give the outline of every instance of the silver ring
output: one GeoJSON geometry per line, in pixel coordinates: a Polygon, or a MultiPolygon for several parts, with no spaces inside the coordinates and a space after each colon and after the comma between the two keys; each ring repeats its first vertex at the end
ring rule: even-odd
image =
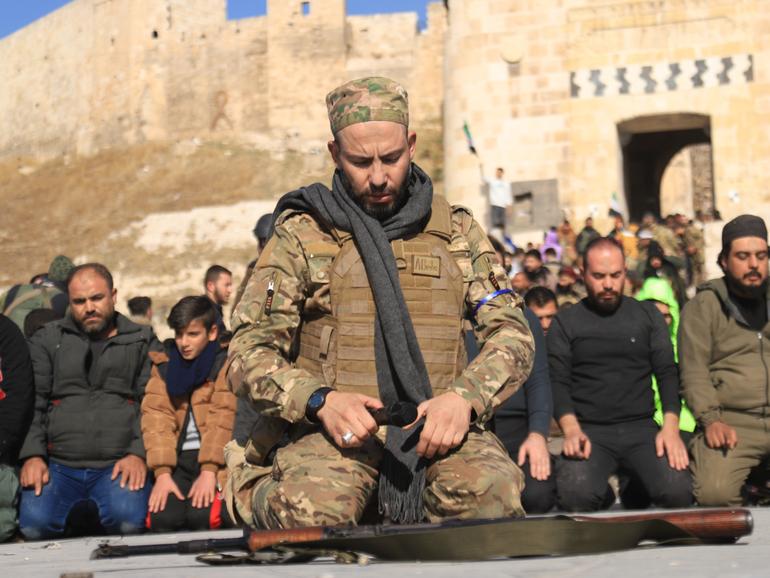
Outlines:
{"type": "Polygon", "coordinates": [[[350,443],[355,436],[353,432],[349,431],[342,436],[342,441],[346,444],[350,444],[350,443]]]}

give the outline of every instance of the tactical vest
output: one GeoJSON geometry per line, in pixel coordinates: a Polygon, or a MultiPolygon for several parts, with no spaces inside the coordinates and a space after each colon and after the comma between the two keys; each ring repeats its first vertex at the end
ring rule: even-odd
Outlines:
{"type": "MultiPolygon", "coordinates": [[[[318,242],[306,248],[312,285],[329,292],[331,311],[323,311],[308,302],[303,313],[303,320],[299,333],[299,350],[295,363],[337,390],[379,397],[376,373],[374,342],[376,306],[361,257],[349,233],[333,231],[336,243],[318,242]]],[[[443,197],[434,196],[431,218],[424,231],[411,238],[394,240],[391,244],[397,264],[402,291],[427,368],[434,396],[444,393],[467,366],[467,358],[463,336],[463,317],[467,283],[473,276],[469,247],[464,237],[453,239],[451,208],[443,197]]]]}

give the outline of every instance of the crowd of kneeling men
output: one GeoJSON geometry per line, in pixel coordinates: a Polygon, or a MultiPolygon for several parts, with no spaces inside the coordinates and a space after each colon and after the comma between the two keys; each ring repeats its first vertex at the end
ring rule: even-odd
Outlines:
{"type": "MultiPolygon", "coordinates": [[[[636,299],[623,296],[626,268],[623,252],[613,239],[595,239],[585,248],[583,278],[588,297],[541,323],[529,309],[525,311],[535,340],[535,361],[529,380],[498,407],[490,426],[525,475],[521,503],[527,513],[600,510],[619,502],[629,508],[739,505],[746,499],[744,486],[752,471],[761,477],[770,449],[770,343],[767,229],[761,218],[745,214],[724,225],[719,263],[725,277],[704,283],[680,313],[665,281],[653,279],[636,299]],[[558,454],[547,443],[556,431],[552,418],[563,436],[558,454]]],[[[27,540],[51,539],[75,532],[131,533],[227,527],[236,523],[222,503],[227,476],[224,447],[230,442],[245,446],[255,415],[247,401],[238,401],[227,378],[227,346],[222,339],[223,320],[215,302],[207,296],[186,296],[172,308],[167,321],[176,336],[161,345],[149,326],[136,324],[115,310],[116,292],[110,271],[99,263],[74,266],[64,279],[69,308],[65,318],[42,325],[28,340],[6,315],[0,318],[0,540],[10,539],[18,529],[27,540]]],[[[527,300],[543,307],[536,290],[527,300]]]]}

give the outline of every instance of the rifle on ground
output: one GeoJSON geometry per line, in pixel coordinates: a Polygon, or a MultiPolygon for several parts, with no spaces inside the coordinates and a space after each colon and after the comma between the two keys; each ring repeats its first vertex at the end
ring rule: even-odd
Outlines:
{"type": "Polygon", "coordinates": [[[349,554],[348,559],[362,553],[382,560],[421,561],[464,561],[526,556],[553,556],[600,553],[633,548],[644,542],[668,544],[732,543],[753,531],[753,517],[748,509],[692,509],[691,510],[612,516],[548,516],[475,520],[455,520],[434,524],[315,527],[281,530],[245,530],[243,538],[195,540],[171,544],[125,545],[101,544],[90,556],[97,559],[136,555],[176,553],[189,554],[238,550],[252,552],[247,557],[205,556],[198,559],[209,563],[233,561],[268,562],[306,561],[320,555],[349,554]]]}

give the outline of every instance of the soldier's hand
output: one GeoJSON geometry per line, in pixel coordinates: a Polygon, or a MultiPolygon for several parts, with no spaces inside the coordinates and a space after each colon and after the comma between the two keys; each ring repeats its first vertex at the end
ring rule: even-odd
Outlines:
{"type": "Polygon", "coordinates": [[[709,447],[714,449],[719,448],[733,449],[737,446],[738,438],[735,429],[721,421],[715,421],[705,427],[705,434],[706,442],[709,447]]]}
{"type": "Polygon", "coordinates": [[[377,432],[378,426],[368,409],[376,410],[384,407],[380,400],[366,395],[332,391],[327,394],[323,407],[318,411],[317,417],[339,448],[353,448],[362,446],[369,437],[377,432]],[[347,443],[343,438],[349,431],[354,435],[347,443]]]}
{"type": "Polygon", "coordinates": [[[168,495],[172,493],[181,501],[185,500],[184,496],[170,474],[165,473],[157,476],[148,501],[148,509],[150,513],[156,513],[164,511],[167,503],[168,495]]]}
{"type": "Polygon", "coordinates": [[[129,454],[116,462],[111,475],[111,480],[115,480],[120,474],[120,487],[124,489],[127,485],[130,491],[136,491],[144,487],[147,473],[147,468],[143,459],[131,454],[129,454]]]}
{"type": "Polygon", "coordinates": [[[531,476],[537,480],[544,481],[551,475],[551,460],[546,441],[542,434],[535,432],[531,432],[519,448],[517,463],[522,468],[528,458],[531,476]]]}
{"type": "Polygon", "coordinates": [[[45,460],[37,456],[27,458],[22,467],[20,473],[20,483],[22,487],[34,487],[36,497],[41,495],[43,486],[49,482],[49,470],[45,460]]]}
{"type": "Polygon", "coordinates": [[[451,449],[460,445],[468,433],[472,408],[469,402],[454,392],[448,392],[423,402],[417,408],[417,420],[403,429],[411,429],[421,418],[425,417],[425,421],[416,450],[417,454],[430,460],[436,455],[443,456],[451,449]]]}

